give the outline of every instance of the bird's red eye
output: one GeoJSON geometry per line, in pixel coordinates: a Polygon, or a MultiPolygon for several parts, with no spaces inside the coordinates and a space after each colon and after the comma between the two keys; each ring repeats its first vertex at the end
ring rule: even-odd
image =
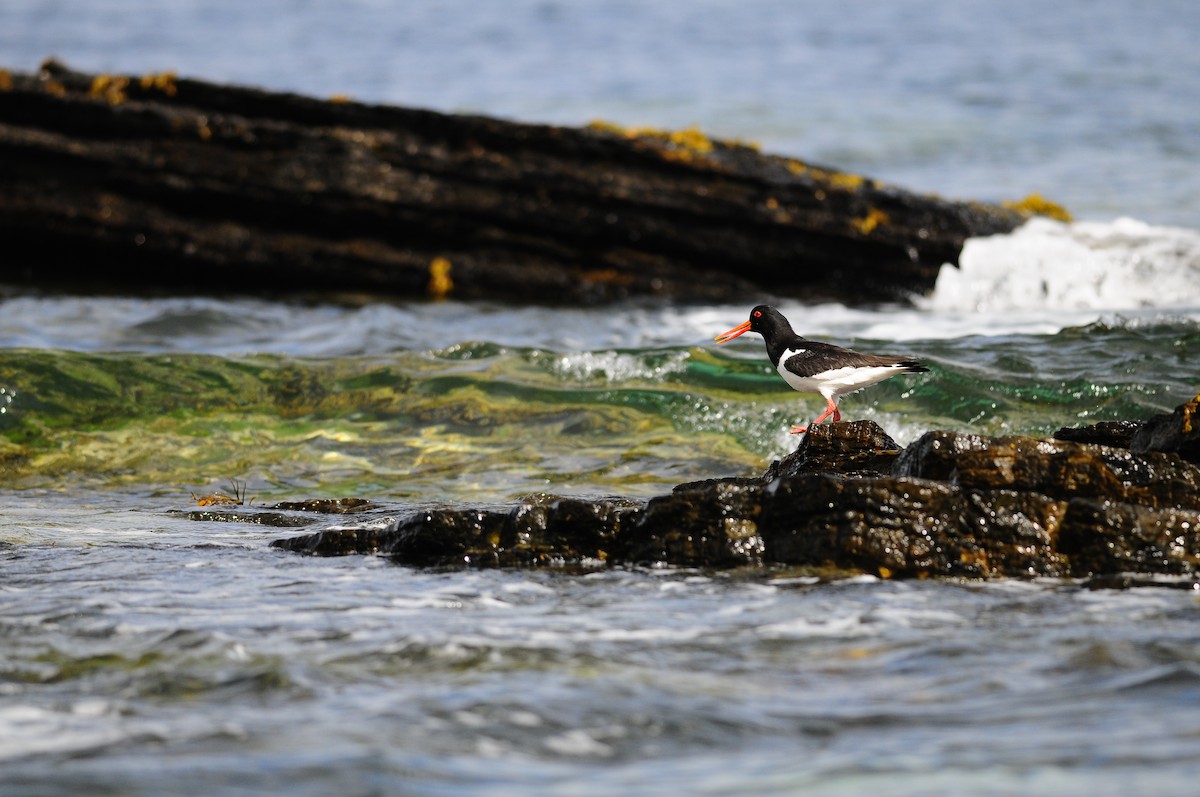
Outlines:
{"type": "Polygon", "coordinates": [[[753,315],[756,319],[762,316],[762,312],[760,311],[754,311],[753,315]]]}

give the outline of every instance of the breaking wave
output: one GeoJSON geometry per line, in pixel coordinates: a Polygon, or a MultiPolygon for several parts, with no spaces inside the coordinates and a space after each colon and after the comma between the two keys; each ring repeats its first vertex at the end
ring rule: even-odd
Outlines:
{"type": "Polygon", "coordinates": [[[970,239],[963,248],[959,268],[946,267],[941,270],[933,295],[921,305],[928,310],[986,313],[1033,310],[1092,310],[1111,311],[1200,307],[1200,231],[1175,227],[1154,226],[1125,217],[1111,222],[1065,223],[1038,218],[1009,234],[970,239]]]}

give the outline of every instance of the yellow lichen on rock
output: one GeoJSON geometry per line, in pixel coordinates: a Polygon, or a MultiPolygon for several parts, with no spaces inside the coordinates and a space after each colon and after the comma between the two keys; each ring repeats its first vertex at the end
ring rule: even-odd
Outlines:
{"type": "Polygon", "coordinates": [[[1198,410],[1200,410],[1200,394],[1182,406],[1183,416],[1182,432],[1189,435],[1193,430],[1193,421],[1198,410]]]}
{"type": "Polygon", "coordinates": [[[330,97],[328,101],[333,104],[345,104],[353,101],[349,95],[343,94],[337,94],[330,97]]]}
{"type": "Polygon", "coordinates": [[[1062,206],[1044,198],[1039,194],[1033,193],[1020,200],[1002,202],[1002,206],[1026,216],[1041,216],[1064,222],[1072,222],[1072,215],[1062,206]]]}
{"type": "Polygon", "coordinates": [[[94,78],[89,89],[88,96],[95,99],[101,99],[112,105],[122,104],[127,98],[126,90],[128,89],[130,80],[126,77],[102,74],[94,78]]]}
{"type": "Polygon", "coordinates": [[[629,129],[613,123],[603,120],[594,120],[587,125],[587,129],[619,136],[629,136],[629,129]]]}
{"type": "Polygon", "coordinates": [[[787,169],[794,175],[801,176],[807,173],[809,169],[808,165],[801,161],[790,159],[786,161],[787,169]]]}
{"type": "Polygon", "coordinates": [[[847,173],[835,172],[825,172],[825,178],[830,185],[834,187],[849,191],[856,189],[865,183],[865,178],[859,175],[847,173]]]}
{"type": "Polygon", "coordinates": [[[673,144],[699,154],[707,154],[714,149],[713,141],[699,130],[697,125],[683,130],[669,132],[665,134],[666,139],[673,144]]]}
{"type": "Polygon", "coordinates": [[[428,285],[428,293],[435,299],[439,300],[443,299],[452,291],[454,286],[450,274],[452,266],[451,262],[443,257],[437,257],[432,260],[429,269],[430,277],[428,285]]]}
{"type": "Polygon", "coordinates": [[[673,145],[690,153],[703,155],[712,152],[715,147],[714,141],[700,130],[697,125],[681,130],[672,131],[649,127],[624,127],[602,120],[595,120],[588,124],[588,129],[620,136],[629,139],[643,138],[659,140],[673,145]]]}
{"type": "Polygon", "coordinates": [[[142,77],[139,82],[140,87],[144,90],[156,89],[169,96],[174,96],[177,92],[176,79],[177,75],[173,72],[167,72],[152,74],[148,74],[142,77]]]}
{"type": "Polygon", "coordinates": [[[127,98],[126,91],[130,82],[127,77],[101,74],[96,76],[93,80],[88,93],[89,97],[106,101],[111,105],[117,105],[123,103],[127,98]]]}
{"type": "Polygon", "coordinates": [[[835,172],[810,165],[796,159],[788,159],[786,163],[787,168],[795,176],[807,176],[814,180],[822,183],[831,188],[847,191],[852,191],[860,187],[866,182],[866,178],[852,173],[835,172]]]}
{"type": "Polygon", "coordinates": [[[881,224],[886,224],[889,220],[887,214],[876,208],[872,208],[865,217],[857,219],[853,219],[851,223],[862,235],[868,235],[881,224]]]}
{"type": "Polygon", "coordinates": [[[6,70],[0,70],[0,91],[8,91],[13,90],[14,86],[10,72],[6,70]]]}

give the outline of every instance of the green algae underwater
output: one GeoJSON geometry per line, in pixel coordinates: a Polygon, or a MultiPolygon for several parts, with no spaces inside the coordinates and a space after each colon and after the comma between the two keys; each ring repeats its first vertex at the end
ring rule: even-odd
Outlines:
{"type": "MultiPolygon", "coordinates": [[[[504,502],[533,492],[646,497],[693,479],[758,473],[797,444],[786,428],[820,411],[821,399],[792,393],[769,365],[755,336],[719,350],[708,344],[567,351],[480,341],[359,356],[307,357],[284,354],[234,354],[9,348],[0,350],[0,476],[8,488],[101,489],[141,486],[161,494],[205,492],[238,479],[259,497],[357,496],[422,504],[467,501],[504,502]]],[[[916,352],[932,371],[895,379],[843,401],[846,419],[872,418],[904,445],[928,429],[1048,435],[1063,426],[1148,417],[1194,395],[1200,328],[1188,319],[1098,322],[1049,334],[1016,334],[902,341],[851,340],[859,350],[916,352]]]]}

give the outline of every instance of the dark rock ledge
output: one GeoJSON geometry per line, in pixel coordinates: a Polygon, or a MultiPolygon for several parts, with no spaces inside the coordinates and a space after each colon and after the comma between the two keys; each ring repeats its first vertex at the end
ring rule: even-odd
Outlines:
{"type": "Polygon", "coordinates": [[[1170,414],[1142,424],[1110,423],[1061,431],[1052,439],[929,431],[902,451],[874,421],[817,426],[792,454],[775,463],[759,478],[724,478],[678,485],[671,493],[640,503],[551,497],[524,502],[509,510],[440,509],[404,517],[383,528],[335,527],[272,543],[285,550],[322,555],[376,553],[417,566],[668,565],[713,568],[788,566],[827,572],[863,572],[886,577],[1010,577],[1133,578],[1151,575],[1200,577],[1200,435],[1195,424],[1199,396],[1170,414]]]}
{"type": "Polygon", "coordinates": [[[833,168],[760,152],[755,146],[709,139],[698,131],[629,130],[602,123],[576,129],[258,90],[162,74],[86,74],[49,60],[35,74],[0,70],[0,239],[5,243],[0,282],[24,289],[176,295],[252,295],[360,302],[392,297],[588,304],[637,296],[721,302],[769,293],[858,303],[900,299],[930,291],[943,264],[957,264],[965,239],[1010,231],[1034,214],[1063,214],[1036,196],[1008,206],[923,195],[833,168]]]}

